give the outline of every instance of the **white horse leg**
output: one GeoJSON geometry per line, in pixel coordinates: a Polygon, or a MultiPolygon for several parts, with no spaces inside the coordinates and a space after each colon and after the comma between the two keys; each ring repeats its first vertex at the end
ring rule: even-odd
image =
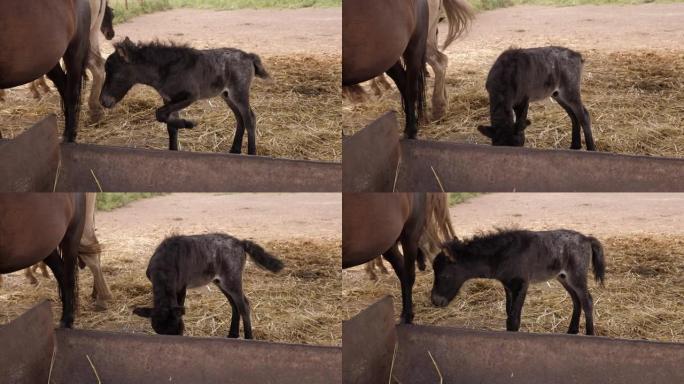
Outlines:
{"type": "Polygon", "coordinates": [[[444,54],[436,49],[436,46],[428,46],[427,59],[428,64],[432,67],[435,75],[434,83],[434,87],[432,99],[432,120],[436,121],[440,119],[445,115],[448,105],[448,101],[445,84],[446,72],[448,61],[448,57],[444,54]]]}

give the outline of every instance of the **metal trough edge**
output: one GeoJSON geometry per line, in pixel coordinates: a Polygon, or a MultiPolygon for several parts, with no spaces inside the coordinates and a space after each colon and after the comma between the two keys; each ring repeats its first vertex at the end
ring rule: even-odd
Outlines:
{"type": "Polygon", "coordinates": [[[85,144],[58,144],[56,119],[51,115],[28,129],[14,140],[0,140],[1,158],[0,175],[10,182],[0,183],[0,190],[11,191],[74,191],[92,191],[207,192],[339,192],[342,184],[342,164],[331,162],[282,159],[257,156],[143,149],[85,144]]]}
{"type": "Polygon", "coordinates": [[[344,169],[343,191],[347,192],[438,191],[481,192],[530,191],[541,192],[619,192],[623,191],[644,192],[652,191],[667,192],[684,191],[684,159],[627,155],[596,152],[505,147],[420,140],[400,140],[399,129],[395,114],[390,111],[347,139],[343,147],[344,169]]]}

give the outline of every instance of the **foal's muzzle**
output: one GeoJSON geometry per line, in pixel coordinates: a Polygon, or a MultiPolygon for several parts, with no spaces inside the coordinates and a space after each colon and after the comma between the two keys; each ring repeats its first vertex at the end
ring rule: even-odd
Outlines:
{"type": "Polygon", "coordinates": [[[100,104],[106,108],[112,108],[116,103],[116,102],[115,98],[109,95],[103,94],[101,94],[100,99],[100,104]]]}
{"type": "Polygon", "coordinates": [[[442,296],[432,292],[431,296],[431,300],[434,306],[439,307],[445,307],[449,304],[449,300],[446,298],[442,296]]]}

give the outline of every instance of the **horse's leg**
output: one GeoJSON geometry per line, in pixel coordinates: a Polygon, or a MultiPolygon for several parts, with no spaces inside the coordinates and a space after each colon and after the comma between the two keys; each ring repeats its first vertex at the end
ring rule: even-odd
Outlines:
{"type": "Polygon", "coordinates": [[[89,30],[82,31],[83,28],[89,29],[90,21],[90,12],[85,12],[77,21],[77,26],[76,37],[72,40],[67,49],[63,58],[66,70],[66,85],[63,97],[65,119],[64,140],[67,142],[75,142],[77,132],[79,115],[81,98],[81,90],[87,62],[89,54],[89,30]]]}
{"type": "Polygon", "coordinates": [[[65,98],[66,84],[67,79],[66,74],[58,62],[57,65],[50,70],[46,75],[54,84],[62,100],[65,98]]]}
{"type": "Polygon", "coordinates": [[[227,337],[230,338],[239,338],[239,328],[240,314],[238,310],[235,302],[229,293],[225,290],[218,284],[216,284],[224,295],[228,300],[231,306],[232,312],[231,317],[231,321],[229,333],[227,337]]]}
{"type": "Polygon", "coordinates": [[[406,138],[411,139],[416,139],[418,128],[418,121],[422,121],[424,117],[425,97],[425,71],[426,61],[427,39],[429,23],[427,4],[423,2],[418,2],[416,12],[416,27],[402,56],[406,67],[407,90],[406,94],[407,112],[406,138]]]}
{"type": "Polygon", "coordinates": [[[42,263],[39,263],[39,267],[41,270],[41,274],[42,272],[43,277],[48,278],[49,278],[49,276],[47,270],[46,265],[44,262],[40,262],[42,263]]]}
{"type": "Polygon", "coordinates": [[[30,284],[34,285],[38,285],[38,281],[31,270],[31,267],[29,267],[25,269],[25,277],[29,280],[30,284]]]}
{"type": "Polygon", "coordinates": [[[59,293],[60,298],[63,298],[65,294],[64,291],[64,272],[63,263],[58,250],[56,249],[43,261],[49,267],[53,274],[57,282],[59,293]]]}
{"type": "Polygon", "coordinates": [[[528,286],[528,282],[516,279],[508,283],[512,298],[511,313],[507,319],[507,331],[519,331],[522,310],[528,286]]]}
{"type": "Polygon", "coordinates": [[[382,257],[375,258],[377,266],[381,272],[381,273],[386,274],[388,274],[389,273],[385,266],[383,262],[382,257]]]}
{"type": "Polygon", "coordinates": [[[581,313],[581,303],[578,295],[574,288],[563,279],[559,278],[558,280],[570,295],[573,303],[573,310],[570,324],[567,333],[570,334],[577,334],[579,331],[579,324],[581,313]]]}
{"type": "Polygon", "coordinates": [[[229,153],[241,153],[241,149],[243,140],[244,132],[244,123],[241,116],[240,112],[238,108],[228,96],[228,92],[224,91],[222,94],[222,97],[233,113],[236,121],[236,131],[234,136],[234,140],[229,153]]]}
{"type": "Polygon", "coordinates": [[[104,60],[100,53],[99,46],[99,42],[91,42],[90,54],[87,65],[93,77],[88,104],[89,108],[89,117],[91,122],[97,122],[101,120],[103,116],[103,108],[99,101],[99,100],[105,77],[104,74],[104,60]]]}
{"type": "Polygon", "coordinates": [[[405,135],[408,137],[411,131],[413,133],[413,137],[408,138],[415,138],[416,131],[415,126],[415,115],[413,111],[413,106],[411,106],[408,100],[410,96],[407,86],[408,82],[407,77],[407,73],[400,61],[399,61],[386,71],[386,73],[395,83],[401,94],[404,113],[405,113],[406,123],[405,135]],[[412,127],[410,131],[408,127],[412,127]]]}
{"type": "Polygon", "coordinates": [[[39,91],[38,88],[38,80],[35,80],[30,83],[29,88],[30,92],[31,92],[34,99],[40,99],[41,96],[39,91]]]}
{"type": "Polygon", "coordinates": [[[505,288],[506,302],[506,310],[507,318],[511,317],[512,305],[512,292],[510,288],[505,284],[503,284],[504,290],[505,288]]]}
{"type": "Polygon", "coordinates": [[[367,274],[369,277],[369,279],[374,281],[377,280],[377,276],[374,271],[375,267],[375,261],[377,258],[370,261],[365,264],[365,270],[367,274]]]}
{"type": "Polygon", "coordinates": [[[91,296],[96,300],[95,307],[98,310],[104,310],[107,306],[106,300],[111,299],[112,295],[106,283],[101,269],[100,256],[99,254],[90,254],[86,255],[82,254],[79,257],[86,265],[90,270],[93,276],[93,290],[91,296]]]}
{"type": "Polygon", "coordinates": [[[445,82],[448,63],[448,57],[438,50],[436,46],[429,45],[427,49],[427,62],[433,69],[435,76],[434,83],[434,87],[432,99],[432,120],[436,121],[442,118],[446,111],[448,104],[445,82]]]}
{"type": "Polygon", "coordinates": [[[400,319],[400,322],[410,324],[412,320],[413,316],[411,308],[412,308],[411,290],[408,286],[408,279],[406,271],[406,264],[404,261],[404,256],[399,252],[397,244],[394,244],[390,249],[383,253],[383,257],[391,264],[400,282],[402,297],[402,311],[400,319]]]}

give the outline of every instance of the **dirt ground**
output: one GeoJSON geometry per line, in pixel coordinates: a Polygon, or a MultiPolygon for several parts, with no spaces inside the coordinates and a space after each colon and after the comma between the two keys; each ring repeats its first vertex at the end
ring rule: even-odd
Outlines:
{"type": "MultiPolygon", "coordinates": [[[[466,237],[498,227],[515,227],[536,230],[568,228],[596,236],[604,244],[607,267],[607,285],[602,288],[591,282],[589,287],[595,302],[595,322],[598,334],[605,336],[682,342],[684,338],[684,323],[680,317],[684,307],[684,279],[680,276],[684,268],[684,229],[681,225],[684,214],[684,196],[677,194],[543,194],[481,194],[449,209],[457,236],[466,237]]],[[[436,308],[431,305],[429,295],[434,277],[429,265],[425,272],[418,271],[413,295],[416,324],[423,324],[499,330],[505,329],[505,299],[500,284],[491,280],[475,279],[467,282],[458,297],[446,308],[436,308]]],[[[557,281],[531,285],[523,311],[521,330],[531,332],[566,332],[572,305],[569,297],[557,281]]],[[[397,317],[401,309],[399,283],[388,264],[390,275],[380,275],[379,281],[370,281],[362,268],[345,269],[342,274],[345,318],[349,318],[382,296],[393,295],[397,317]]]]}
{"type": "MultiPolygon", "coordinates": [[[[339,265],[341,240],[341,196],[337,194],[246,194],[170,194],[137,201],[110,212],[96,212],[96,233],[103,247],[102,258],[103,271],[114,297],[105,311],[97,312],[89,296],[92,283],[91,273],[86,270],[80,273],[80,311],[76,318],[75,328],[142,333],[154,333],[148,321],[132,314],[132,307],[151,305],[151,285],[145,276],[147,263],[155,248],[164,237],[172,233],[187,234],[222,231],[240,238],[250,238],[284,261],[285,269],[277,275],[263,270],[249,261],[243,276],[245,292],[251,304],[253,332],[256,339],[282,342],[337,345],[341,344],[341,328],[338,315],[341,286],[339,265]]],[[[230,322],[230,305],[217,288],[211,286],[189,290],[186,301],[185,334],[196,336],[226,336],[230,322]]],[[[38,277],[40,284],[37,288],[31,287],[21,271],[6,275],[0,292],[0,322],[4,324],[44,298],[49,298],[53,303],[53,315],[56,321],[61,311],[54,280],[38,277]]]]}
{"type": "MultiPolygon", "coordinates": [[[[443,119],[420,127],[419,137],[435,140],[487,144],[491,142],[476,130],[476,126],[489,123],[489,102],[485,87],[487,73],[498,55],[511,46],[524,48],[551,45],[559,45],[580,51],[586,60],[582,88],[583,100],[591,115],[592,127],[598,150],[617,153],[671,156],[684,156],[684,126],[681,119],[684,109],[684,53],[681,42],[684,38],[684,4],[615,5],[559,7],[539,6],[517,6],[478,13],[469,32],[450,46],[445,52],[449,58],[447,77],[448,111],[443,119]]],[[[570,148],[570,121],[565,112],[551,100],[531,103],[529,116],[532,124],[526,131],[526,146],[541,148],[570,148]]],[[[347,135],[357,131],[388,109],[401,110],[399,93],[392,90],[379,97],[372,96],[370,102],[358,104],[343,100],[344,119],[343,128],[347,135]]],[[[428,79],[428,106],[431,101],[433,79],[428,79]]],[[[439,31],[447,30],[447,24],[442,24],[439,31]]]]}
{"type": "MultiPolygon", "coordinates": [[[[340,114],[340,84],[341,8],[307,8],[290,10],[274,9],[223,11],[179,9],[145,15],[115,26],[115,42],[127,36],[134,41],[161,40],[187,44],[195,48],[235,47],[259,55],[274,81],[268,82],[256,78],[252,85],[251,104],[257,119],[257,151],[258,155],[311,160],[341,161],[341,144],[339,138],[340,114]]],[[[105,118],[95,125],[88,120],[85,102],[77,142],[160,149],[168,149],[168,135],[164,126],[156,121],[154,111],[162,105],[160,97],[149,87],[138,85],[113,109],[105,111],[105,118]]],[[[232,113],[222,100],[216,98],[197,102],[182,112],[183,116],[197,123],[197,128],[179,132],[180,150],[228,152],[235,130],[235,120],[232,113]]],[[[31,97],[27,85],[8,90],[5,103],[0,104],[0,117],[3,138],[12,138],[49,113],[61,114],[58,94],[54,91],[37,101],[31,97]]],[[[100,38],[104,58],[113,52],[112,44],[100,38]]],[[[84,103],[89,93],[90,85],[86,84],[84,103]]]]}

